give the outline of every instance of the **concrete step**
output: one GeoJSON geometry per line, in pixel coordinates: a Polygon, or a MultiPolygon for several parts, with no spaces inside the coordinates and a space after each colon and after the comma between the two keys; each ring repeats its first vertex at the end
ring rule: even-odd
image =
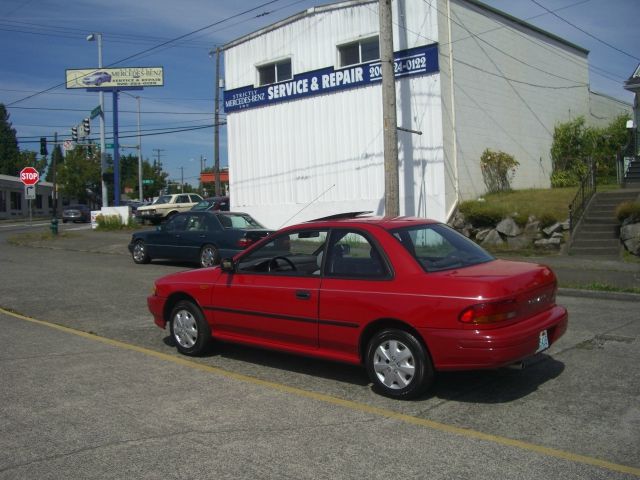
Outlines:
{"type": "Polygon", "coordinates": [[[571,246],[572,252],[574,248],[593,248],[606,249],[610,252],[618,249],[620,245],[620,241],[616,238],[610,239],[585,239],[581,238],[574,241],[571,246]]]}
{"type": "Polygon", "coordinates": [[[579,239],[602,240],[609,240],[613,239],[617,240],[619,237],[616,230],[598,231],[595,232],[591,231],[586,231],[582,229],[578,229],[574,235],[574,239],[579,239]]]}
{"type": "Polygon", "coordinates": [[[614,257],[619,255],[619,247],[614,250],[613,252],[612,248],[588,247],[576,247],[578,248],[571,247],[569,252],[573,255],[595,256],[614,257]]]}

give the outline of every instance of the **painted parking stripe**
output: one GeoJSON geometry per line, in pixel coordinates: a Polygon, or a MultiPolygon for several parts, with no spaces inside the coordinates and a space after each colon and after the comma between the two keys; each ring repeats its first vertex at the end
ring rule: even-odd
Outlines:
{"type": "Polygon", "coordinates": [[[229,371],[216,367],[206,365],[190,360],[186,357],[179,357],[96,335],[53,323],[29,317],[0,307],[0,313],[19,319],[112,346],[137,352],[169,362],[201,371],[252,384],[341,407],[439,431],[488,442],[565,460],[571,462],[593,466],[616,472],[634,475],[640,478],[640,468],[619,464],[596,458],[500,436],[416,417],[373,406],[320,393],[314,392],[229,371]]]}

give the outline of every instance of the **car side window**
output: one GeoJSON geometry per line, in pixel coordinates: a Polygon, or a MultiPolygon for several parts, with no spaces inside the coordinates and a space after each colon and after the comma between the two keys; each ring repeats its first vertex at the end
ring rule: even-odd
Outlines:
{"type": "Polygon", "coordinates": [[[186,224],[186,230],[189,231],[197,231],[204,230],[203,222],[202,221],[202,217],[199,215],[189,215],[189,217],[186,224]]]}
{"type": "Polygon", "coordinates": [[[371,242],[363,232],[344,230],[335,230],[329,243],[325,268],[326,275],[330,277],[358,278],[367,279],[385,279],[391,276],[390,270],[387,263],[378,246],[371,242]]]}
{"type": "Polygon", "coordinates": [[[188,217],[187,215],[175,215],[166,223],[165,230],[172,233],[185,231],[187,227],[188,217]]]}
{"type": "Polygon", "coordinates": [[[240,258],[238,266],[238,272],[304,276],[319,275],[324,249],[328,235],[328,231],[304,230],[278,235],[251,253],[240,258]]]}

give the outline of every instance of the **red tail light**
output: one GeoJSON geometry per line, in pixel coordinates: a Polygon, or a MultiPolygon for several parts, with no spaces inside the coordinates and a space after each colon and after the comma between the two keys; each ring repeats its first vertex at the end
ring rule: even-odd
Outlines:
{"type": "Polygon", "coordinates": [[[238,246],[243,249],[247,248],[249,246],[254,242],[253,240],[246,237],[243,237],[238,240],[238,246]]]}
{"type": "Polygon", "coordinates": [[[462,311],[459,317],[459,321],[466,324],[478,325],[489,324],[510,320],[515,318],[518,314],[517,307],[517,303],[515,299],[510,299],[504,301],[483,303],[471,306],[462,311]]]}

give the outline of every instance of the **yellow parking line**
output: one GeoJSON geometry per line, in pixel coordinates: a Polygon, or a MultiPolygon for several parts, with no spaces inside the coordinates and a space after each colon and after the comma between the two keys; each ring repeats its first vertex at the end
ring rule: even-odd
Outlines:
{"type": "Polygon", "coordinates": [[[209,373],[213,373],[228,378],[257,385],[349,409],[428,428],[442,432],[454,434],[532,452],[581,464],[589,465],[616,472],[634,475],[640,477],[640,468],[619,464],[596,458],[534,444],[527,442],[442,423],[405,414],[327,395],[256,378],[246,375],[232,372],[216,367],[201,364],[184,357],[179,357],[159,352],[120,341],[107,338],[49,322],[35,319],[0,307],[0,312],[12,317],[113,346],[137,352],[179,365],[209,373]]]}

